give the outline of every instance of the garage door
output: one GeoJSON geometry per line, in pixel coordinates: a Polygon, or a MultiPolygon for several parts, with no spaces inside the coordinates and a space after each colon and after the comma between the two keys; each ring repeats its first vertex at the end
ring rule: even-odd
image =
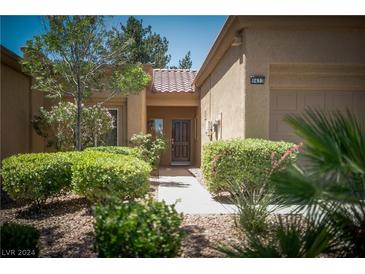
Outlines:
{"type": "Polygon", "coordinates": [[[293,134],[293,130],[284,122],[284,117],[289,114],[299,114],[304,111],[307,107],[329,111],[336,110],[345,111],[349,109],[365,124],[365,74],[364,66],[314,65],[274,65],[270,67],[270,139],[275,140],[283,140],[297,142],[301,140],[293,134]]]}

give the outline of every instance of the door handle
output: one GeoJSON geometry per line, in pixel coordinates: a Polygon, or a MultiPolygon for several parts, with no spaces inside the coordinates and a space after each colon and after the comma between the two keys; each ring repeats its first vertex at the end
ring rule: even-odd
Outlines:
{"type": "Polygon", "coordinates": [[[174,139],[172,138],[170,140],[172,146],[174,143],[174,139]]]}

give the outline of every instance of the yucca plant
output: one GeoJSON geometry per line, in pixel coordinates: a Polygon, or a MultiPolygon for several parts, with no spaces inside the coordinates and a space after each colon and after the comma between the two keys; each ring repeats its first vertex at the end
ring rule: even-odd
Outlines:
{"type": "Polygon", "coordinates": [[[286,118],[287,122],[293,127],[297,135],[303,139],[304,145],[299,161],[291,166],[274,174],[271,179],[275,196],[282,206],[295,206],[295,209],[289,217],[285,218],[279,216],[270,224],[269,233],[256,235],[251,233],[247,233],[247,243],[240,246],[220,247],[219,250],[231,257],[315,257],[324,256],[347,257],[365,257],[365,142],[364,129],[354,115],[350,113],[316,111],[308,109],[301,115],[291,115],[286,118]]]}

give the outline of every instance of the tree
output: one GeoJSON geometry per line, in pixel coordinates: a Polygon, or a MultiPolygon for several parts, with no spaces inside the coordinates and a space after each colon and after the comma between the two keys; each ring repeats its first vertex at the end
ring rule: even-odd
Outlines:
{"type": "Polygon", "coordinates": [[[182,69],[191,69],[192,66],[191,53],[189,50],[186,55],[181,59],[179,61],[179,68],[182,69]]]}
{"type": "Polygon", "coordinates": [[[65,95],[73,96],[77,109],[77,115],[75,127],[75,146],[78,151],[82,149],[81,138],[82,100],[93,92],[105,90],[110,91],[112,96],[119,93],[139,93],[149,82],[150,78],[141,67],[132,64],[126,65],[125,51],[130,42],[129,40],[116,43],[117,38],[113,32],[106,32],[102,16],[47,16],[44,21],[48,31],[44,35],[36,36],[31,40],[27,41],[22,62],[24,70],[32,76],[34,80],[33,88],[45,92],[50,98],[60,98],[65,95]]]}
{"type": "Polygon", "coordinates": [[[155,68],[165,68],[172,57],[168,54],[167,55],[169,42],[165,37],[161,37],[159,34],[152,32],[152,28],[150,25],[146,27],[143,26],[143,20],[139,20],[132,16],[130,16],[127,21],[126,25],[120,25],[120,29],[114,28],[112,33],[120,39],[116,45],[118,47],[124,44],[128,41],[130,41],[125,52],[124,57],[128,63],[133,64],[139,63],[144,64],[150,63],[155,68]]]}

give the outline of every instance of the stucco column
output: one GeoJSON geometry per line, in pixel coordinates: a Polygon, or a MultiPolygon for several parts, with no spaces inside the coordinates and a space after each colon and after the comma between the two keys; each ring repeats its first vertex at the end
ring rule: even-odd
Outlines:
{"type": "Polygon", "coordinates": [[[136,95],[129,95],[127,98],[127,110],[128,114],[127,116],[128,140],[130,139],[133,134],[144,133],[146,133],[147,122],[147,118],[146,95],[146,90],[143,90],[143,91],[136,95]]]}

